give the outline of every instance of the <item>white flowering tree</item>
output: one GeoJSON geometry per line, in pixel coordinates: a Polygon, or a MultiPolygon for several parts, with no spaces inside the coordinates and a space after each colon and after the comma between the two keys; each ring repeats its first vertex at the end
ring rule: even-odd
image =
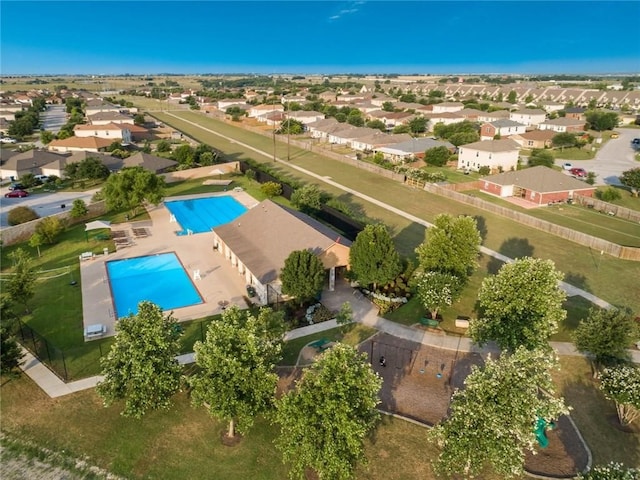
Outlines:
{"type": "Polygon", "coordinates": [[[578,475],[577,480],[637,480],[640,476],[640,469],[636,468],[628,468],[621,464],[614,462],[610,462],[609,464],[601,466],[595,466],[587,473],[578,475]]]}
{"type": "Polygon", "coordinates": [[[439,310],[452,304],[459,296],[460,288],[460,280],[456,276],[446,273],[430,271],[420,275],[416,286],[417,290],[417,295],[422,304],[430,313],[432,319],[436,319],[439,310]]]}
{"type": "Polygon", "coordinates": [[[619,420],[622,425],[627,425],[639,418],[640,418],[640,368],[630,365],[622,365],[604,369],[600,378],[601,382],[600,386],[606,397],[615,402],[619,420]]]}
{"type": "Polygon", "coordinates": [[[496,341],[501,348],[513,351],[520,346],[532,349],[548,345],[548,338],[557,331],[559,323],[565,319],[567,314],[562,305],[567,295],[557,284],[564,276],[556,270],[553,261],[524,257],[502,267],[496,275],[485,277],[478,295],[481,312],[480,318],[471,323],[469,332],[472,339],[481,345],[491,340],[496,341]]]}
{"type": "Polygon", "coordinates": [[[521,346],[511,355],[504,354],[496,360],[489,358],[483,368],[475,367],[465,381],[465,388],[455,392],[452,398],[450,415],[444,422],[434,428],[429,435],[443,449],[434,463],[435,471],[446,476],[462,475],[466,478],[491,470],[504,478],[521,475],[523,471],[526,451],[535,451],[537,443],[533,425],[540,417],[550,422],[568,411],[562,399],[555,397],[555,387],[549,371],[558,366],[555,355],[543,349],[529,350],[521,346]]]}

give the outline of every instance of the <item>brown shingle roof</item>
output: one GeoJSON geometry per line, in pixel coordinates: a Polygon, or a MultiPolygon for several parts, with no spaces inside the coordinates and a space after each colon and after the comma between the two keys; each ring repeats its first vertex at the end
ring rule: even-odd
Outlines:
{"type": "Polygon", "coordinates": [[[587,184],[570,176],[544,166],[537,166],[521,170],[505,172],[500,174],[486,177],[480,180],[504,186],[507,185],[514,185],[537,192],[546,193],[573,190],[584,190],[595,189],[595,187],[587,184]]]}
{"type": "Polygon", "coordinates": [[[520,150],[520,145],[514,141],[510,139],[502,139],[498,140],[487,140],[464,145],[461,145],[460,148],[470,149],[495,153],[516,150],[520,150]]]}
{"type": "Polygon", "coordinates": [[[112,139],[105,139],[97,137],[77,137],[73,136],[62,140],[54,140],[48,144],[49,147],[67,147],[89,149],[87,148],[96,149],[105,148],[112,144],[114,140],[112,139]]]}
{"type": "Polygon", "coordinates": [[[350,242],[329,228],[308,216],[277,204],[268,199],[258,205],[228,224],[214,228],[214,231],[261,283],[266,284],[277,279],[287,257],[294,251],[308,249],[318,256],[337,243],[344,246],[350,246],[350,242]]]}

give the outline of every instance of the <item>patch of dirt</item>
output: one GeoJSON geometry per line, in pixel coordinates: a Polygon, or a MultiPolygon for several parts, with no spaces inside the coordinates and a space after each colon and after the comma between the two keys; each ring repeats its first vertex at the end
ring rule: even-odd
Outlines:
{"type": "Polygon", "coordinates": [[[239,445],[243,438],[240,434],[236,432],[236,435],[233,437],[228,437],[226,429],[221,432],[220,438],[221,436],[221,443],[225,446],[230,447],[234,447],[238,445],[239,445]]]}
{"type": "Polygon", "coordinates": [[[615,415],[611,415],[607,417],[608,423],[615,428],[620,431],[626,433],[640,433],[640,427],[637,423],[633,423],[626,425],[622,425],[619,420],[617,414],[615,415]]]}

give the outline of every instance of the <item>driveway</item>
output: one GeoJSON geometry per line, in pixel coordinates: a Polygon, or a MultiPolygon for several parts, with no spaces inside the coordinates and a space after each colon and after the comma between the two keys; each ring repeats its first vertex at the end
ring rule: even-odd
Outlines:
{"type": "Polygon", "coordinates": [[[5,198],[4,195],[9,191],[7,187],[3,187],[0,191],[1,198],[0,219],[0,228],[8,227],[8,211],[18,206],[26,206],[31,208],[42,218],[60,212],[62,210],[62,205],[65,205],[65,209],[70,209],[74,200],[79,198],[83,200],[88,204],[91,198],[97,189],[83,192],[63,192],[35,194],[25,198],[5,198]]]}
{"type": "Polygon", "coordinates": [[[635,150],[632,147],[631,141],[635,138],[640,137],[640,130],[628,128],[616,128],[615,130],[620,133],[619,138],[609,140],[596,154],[595,158],[591,160],[567,160],[557,159],[555,163],[559,166],[568,161],[575,167],[583,168],[587,171],[592,171],[597,174],[596,185],[619,185],[621,184],[618,178],[624,171],[640,166],[634,159],[635,150]]]}

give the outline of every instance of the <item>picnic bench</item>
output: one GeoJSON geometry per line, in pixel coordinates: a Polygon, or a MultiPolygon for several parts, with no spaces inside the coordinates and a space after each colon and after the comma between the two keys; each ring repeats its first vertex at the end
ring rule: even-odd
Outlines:
{"type": "Polygon", "coordinates": [[[422,317],[419,321],[420,325],[426,326],[429,327],[437,327],[439,326],[439,322],[438,320],[425,317],[422,317]]]}
{"type": "Polygon", "coordinates": [[[321,352],[325,350],[330,347],[330,344],[334,342],[326,338],[322,338],[308,344],[308,346],[314,348],[319,352],[321,352]]]}

